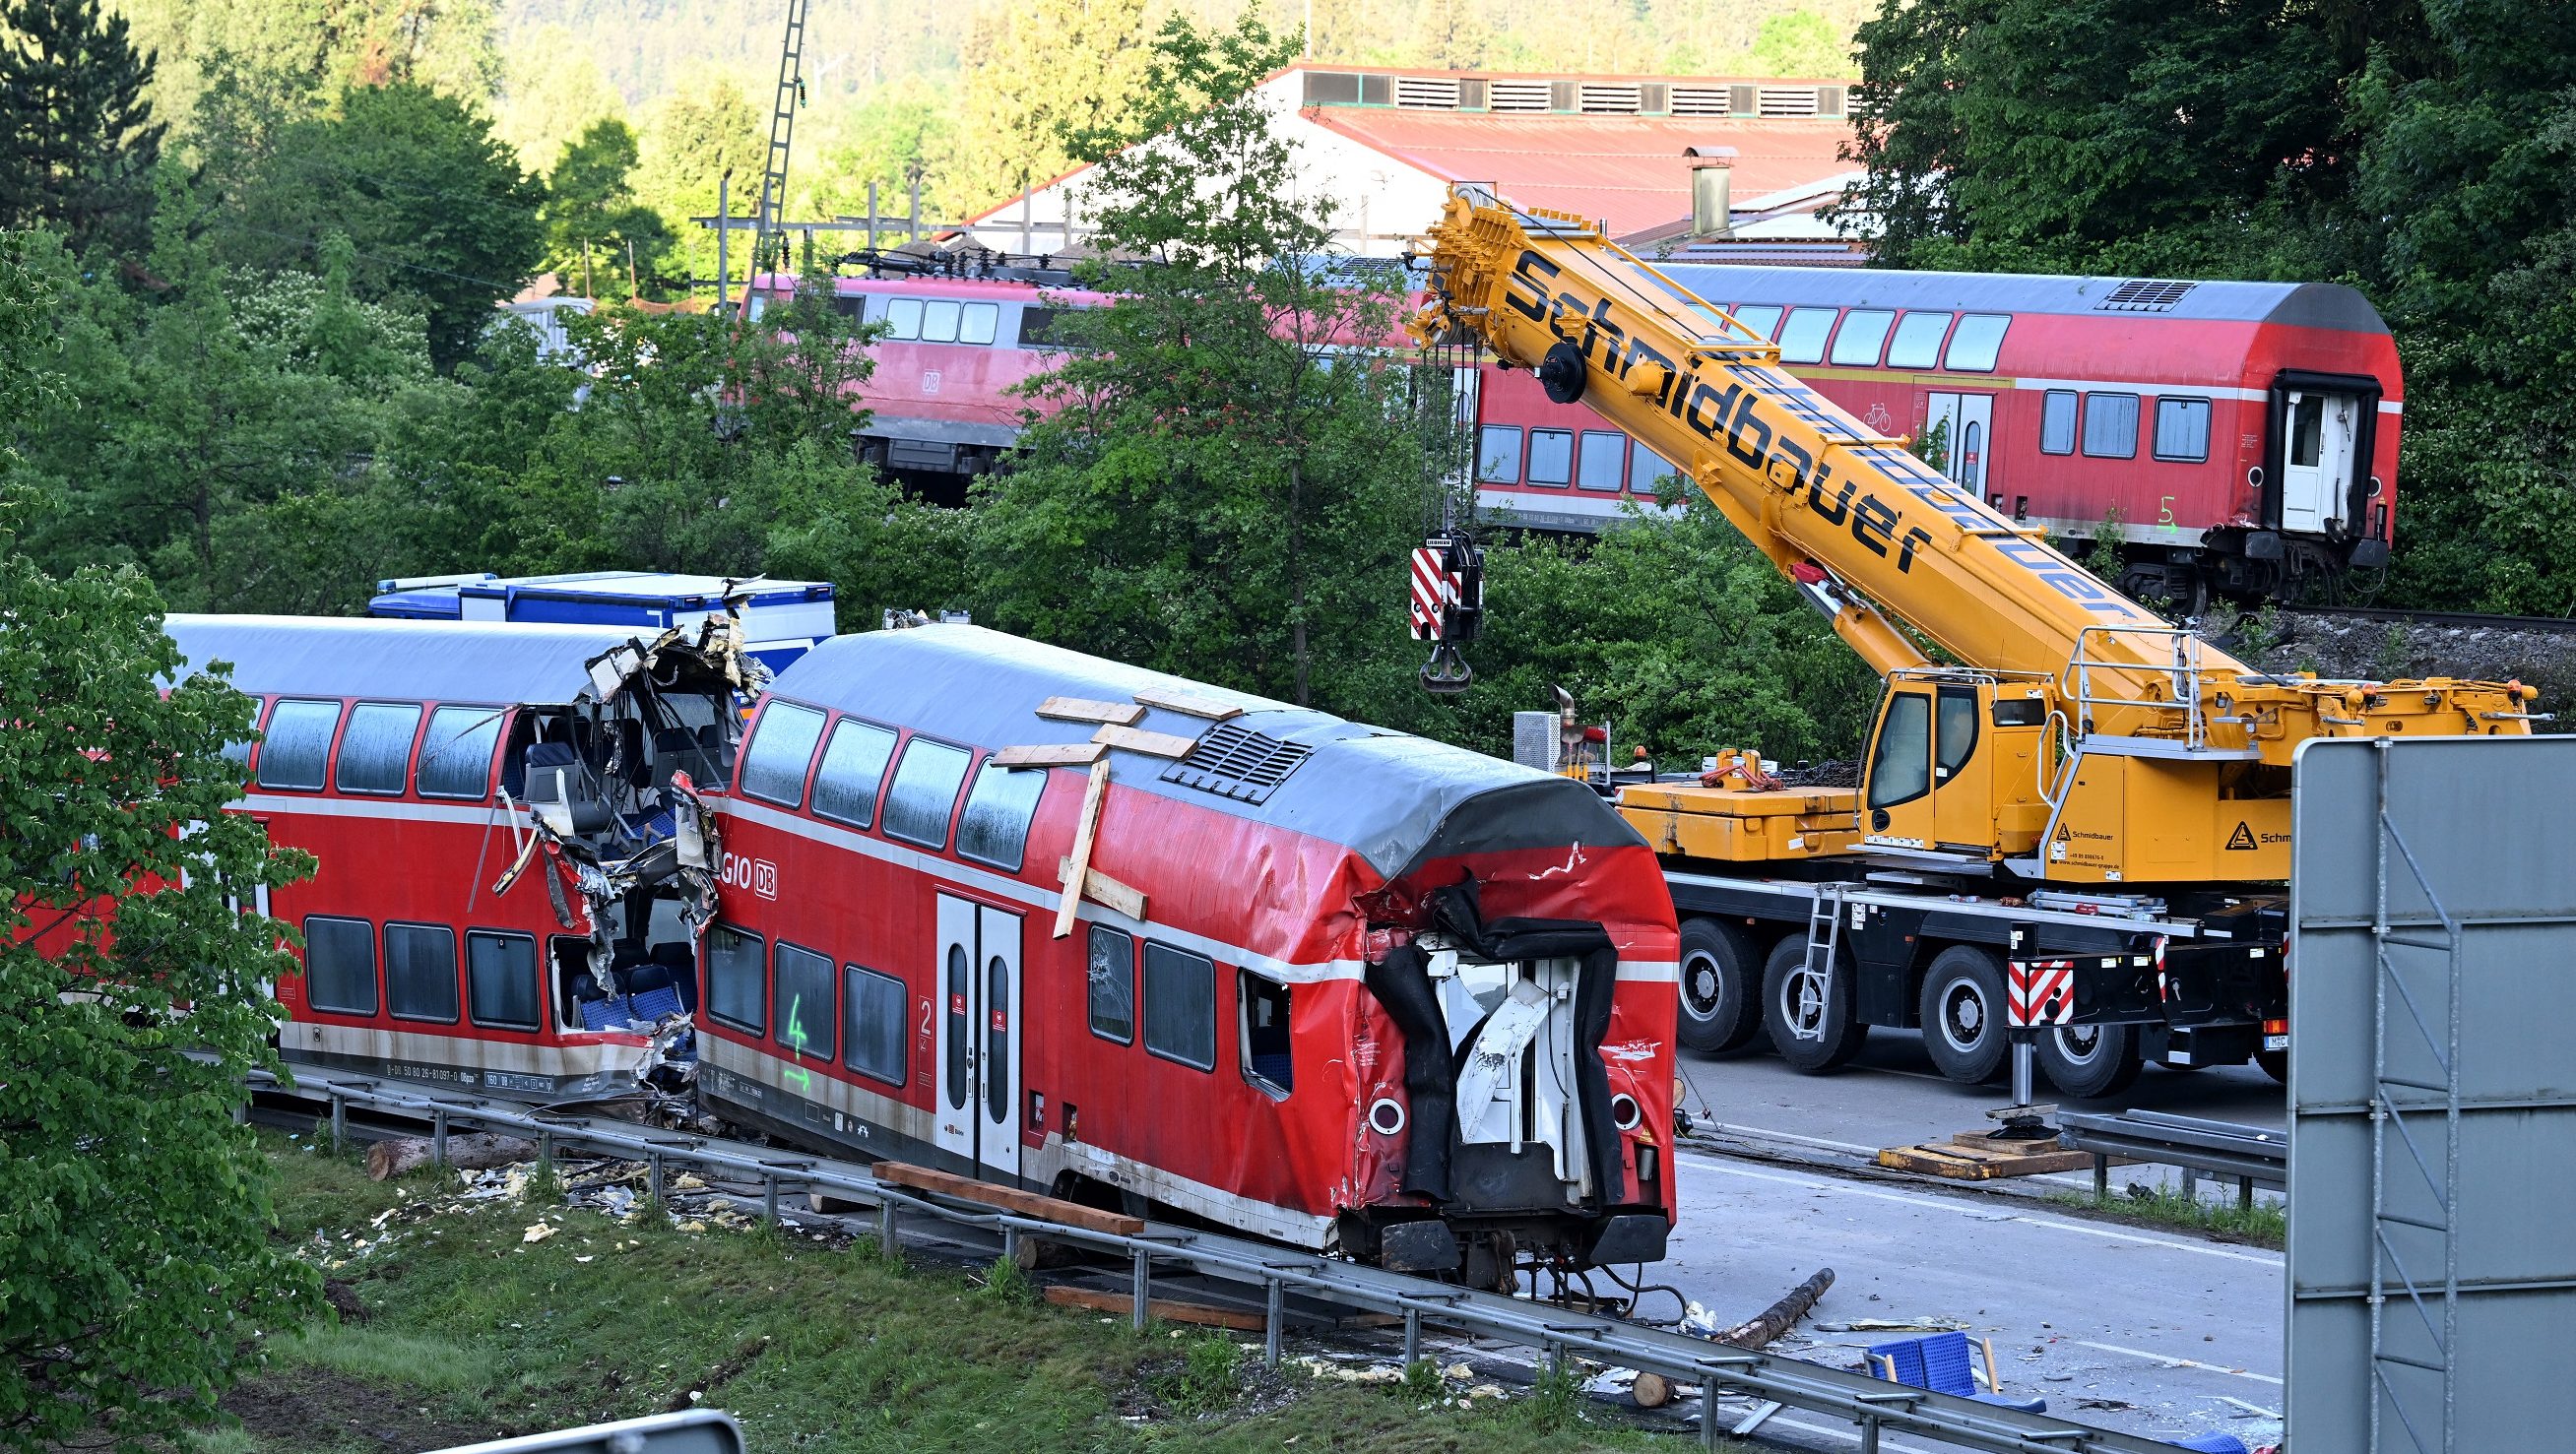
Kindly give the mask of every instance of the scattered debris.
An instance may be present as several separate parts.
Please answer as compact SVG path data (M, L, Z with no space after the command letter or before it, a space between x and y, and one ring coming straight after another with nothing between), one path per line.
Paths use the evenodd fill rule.
M1821 1323L1816 1326L1820 1332L1925 1332L1966 1331L1970 1325L1964 1321L1938 1317L1925 1317L1912 1319L1858 1319L1842 1322Z
M519 1138L487 1133L454 1134L447 1138L446 1164L462 1170L487 1169L535 1160L535 1143ZM369 1148L366 1159L369 1179L380 1183L432 1163L434 1147L430 1139L396 1138L377 1142Z
M558 1234L560 1229L555 1225L541 1221L530 1225L524 1231L521 1240L523 1244L535 1244L549 1239Z

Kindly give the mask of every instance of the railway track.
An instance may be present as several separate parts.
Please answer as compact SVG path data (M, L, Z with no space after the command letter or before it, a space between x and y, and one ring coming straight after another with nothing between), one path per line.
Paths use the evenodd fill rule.
M1878 1450L1883 1432L1996 1454L2179 1454L2177 1445L1881 1381L1856 1372L1727 1345L1610 1316L1483 1292L1195 1228L1149 1222L1132 1235L1010 1210L883 1179L861 1164L652 1127L614 1118L551 1114L539 1108L406 1087L340 1072L314 1072L287 1089L263 1076L254 1079L262 1120L283 1114L335 1138L426 1131L441 1150L451 1130L489 1131L531 1139L547 1167L560 1155L600 1156L644 1163L653 1200L667 1202L669 1168L688 1166L713 1185L736 1186L765 1219L777 1220L786 1192L821 1193L873 1219L881 1245L895 1245L928 1220L941 1234L981 1232L1012 1256L1022 1239L1037 1238L1127 1265L1124 1289L1136 1328L1148 1325L1156 1286L1227 1289L1240 1305L1261 1308L1265 1360L1275 1363L1298 1303L1320 1310L1355 1309L1401 1325L1403 1358L1418 1357L1426 1334L1458 1336L1524 1350L1553 1365L1578 1357L1663 1376L1712 1411L1724 1400L1755 1400L1825 1415L1855 1425L1863 1454ZM1705 1445L1714 1449L1724 1417L1700 1420ZM831 1218L796 1210L799 1221Z
M2477 613L2408 610L2393 608L2331 606L2276 606L2281 616L2386 622L2421 627L2486 630L2556 635L2576 635L2576 618L2524 617Z

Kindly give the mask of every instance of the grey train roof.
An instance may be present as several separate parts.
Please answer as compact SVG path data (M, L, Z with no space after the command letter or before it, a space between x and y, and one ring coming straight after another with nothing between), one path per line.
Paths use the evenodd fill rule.
M1762 267L1677 261L1654 263L1658 270L1709 303L1884 307L1960 311L2272 323L2386 335L2386 323L2360 292L2340 284L2130 279L2126 278L1915 271L1856 268ZM2126 285L2148 295L2133 302L2113 297Z
M352 618L174 614L165 618L165 631L182 649L188 675L214 661L233 663L232 683L248 693L502 704L570 705L591 690L585 662L639 636L633 627L475 623Z
M1431 858L1518 848L1642 845L1643 840L1589 788L1579 783L1478 753L972 626L936 625L837 637L817 646L778 675L770 694L828 707L964 744L987 747L1088 741L1093 725L1042 720L1035 710L1050 695L1122 702L1146 688L1210 696L1242 706L1244 714L1226 724L1312 750L1258 803L1164 778L1170 761L1122 750L1112 753L1118 784L1345 845L1391 881ZM1203 719L1154 707L1138 725L1148 730L1195 738L1211 726Z

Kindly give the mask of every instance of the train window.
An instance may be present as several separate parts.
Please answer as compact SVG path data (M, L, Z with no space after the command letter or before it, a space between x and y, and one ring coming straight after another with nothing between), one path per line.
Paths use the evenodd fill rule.
M540 993L535 939L525 934L470 930L467 935L467 986L470 1017L475 1025L533 1032L540 1028Z
M329 749L341 715L341 705L335 701L280 699L272 710L256 767L259 787L316 790L323 788Z
M1055 335L1056 326L1064 312L1081 310L1027 304L1021 309L1018 324L1018 343L1023 348L1079 349L1085 347L1077 338L1058 339Z
M1529 450L1526 480L1531 485L1563 486L1571 483L1574 430L1531 429L1529 436Z
M956 299L931 299L924 302L920 338L926 342L958 342L962 304Z
M889 300L884 320L887 326L887 338L893 340L915 340L920 339L924 304L922 299L897 297Z
M304 922L307 1003L314 1009L326 1013L372 1017L378 1010L374 928L368 920L308 915Z
M1883 346L1894 320L1894 312L1886 310L1855 309L1847 314L1832 346L1830 361L1835 365L1875 367L1880 362Z
M342 739L334 771L334 785L338 791L377 794L401 794L408 778L412 748L423 711L418 705L360 702L352 711L348 728Z
M1634 446L1628 484L1630 493L1642 499L1656 494L1663 479L1677 474L1674 467L1655 452L1640 443Z
M253 742L249 737L228 740L222 746L222 756L237 768L242 770L242 775L246 778L252 754Z
M894 1085L901 1086L908 1076L907 1057L909 1038L906 988L901 980L855 965L846 966L844 1014L845 1065L858 1073Z
M1206 1071L1215 1068L1215 973L1212 959L1148 940L1144 953L1143 991L1146 1047L1153 1055Z
M830 300L830 306L836 314L855 321L863 319L865 310L865 296L860 294L838 293Z
M1486 425L1480 430L1478 456L1478 480L1487 483L1518 483L1521 477L1522 449L1521 429L1513 426Z
M2139 427L2139 399L2137 395L2113 393L2087 393L2083 402L2082 453L2089 457L2135 458Z
M1826 308L1797 308L1790 311L1778 337L1783 362L1794 364L1814 364L1822 361L1827 337L1836 317L1836 309Z
M1945 360L1947 369L1955 371L1993 372L1997 364L2000 346L2010 321L2009 315L1969 314L1962 316L1949 341Z
M2206 399L2182 398L2159 398L2156 409L2153 454L2159 460L2202 462L2208 458L2210 429L2211 403Z
M1732 310L1732 316L1747 329L1764 338L1769 339L1777 328L1785 310L1778 305L1749 305Z
M1021 868L1027 833L1049 776L1046 770L1001 768L988 761L977 775L958 826L957 843L960 856L1016 873Z
M996 338L999 310L998 305L990 302L969 302L964 305L960 319L958 341L969 344L992 344Z
M821 736L825 713L813 708L773 701L761 716L742 758L741 789L747 795L794 808L803 803L807 769Z
M845 717L834 729L814 781L814 811L825 817L866 829L873 823L879 790L898 735L893 730Z
M1868 805L1874 810L1919 799L1929 790L1931 720L1929 695L1919 692L1899 692L1890 698L1870 763Z
M834 1056L833 963L826 957L782 942L777 946L772 985L772 1025L775 1042L803 1057L827 1061Z
M1093 1034L1123 1045L1134 1042L1135 953L1133 937L1123 931L1095 923L1089 927L1087 954L1087 991L1089 1024Z
M890 835L934 849L945 848L952 813L971 758L969 750L916 736L906 745L885 805L885 831Z
M1285 1097L1293 1088L1292 1046L1289 986L1241 970L1238 984L1241 1025L1241 1054L1245 1079L1276 1096Z
M1888 368L1931 369L1938 365L1941 343L1949 328L1952 315L1946 312L1908 311L1897 324L1886 357Z
M1583 431L1578 466L1578 484L1581 489L1614 492L1621 488L1626 467L1629 441L1625 435L1614 431Z
M2040 445L2043 453L2059 455L2071 454L2075 450L2078 395L2072 390L2049 390L2044 393Z
M421 795L481 800L489 795L491 763L505 711L500 707L446 706L432 711L415 773L415 787Z
M454 1024L458 1011L458 986L454 931L444 926L388 924L383 929L383 962L384 996L388 1011L396 1018Z
M705 938L705 1005L716 1021L756 1034L764 1031L763 962L765 946L760 938L721 923L710 925Z

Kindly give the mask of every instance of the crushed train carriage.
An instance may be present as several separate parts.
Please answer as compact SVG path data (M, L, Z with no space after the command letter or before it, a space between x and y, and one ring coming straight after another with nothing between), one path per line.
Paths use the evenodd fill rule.
M1480 755L966 626L939 625L832 639L779 675L746 742L733 791L713 803L729 849L719 916L707 934L698 1095L716 1115L807 1143L912 1160L1079 1199L1180 1213L1281 1241L1494 1284L1523 1256L1576 1266L1659 1259L1671 1216L1675 920L1645 843L1583 786ZM1009 767L995 758L1012 747L1065 766ZM1061 882L1085 884L1060 937Z

